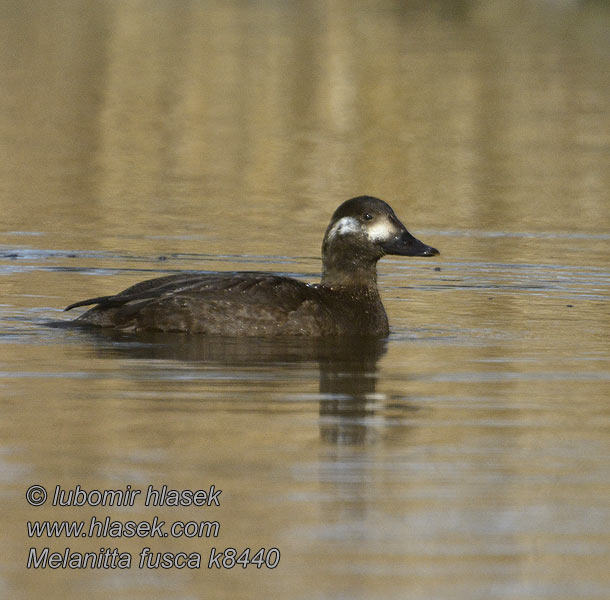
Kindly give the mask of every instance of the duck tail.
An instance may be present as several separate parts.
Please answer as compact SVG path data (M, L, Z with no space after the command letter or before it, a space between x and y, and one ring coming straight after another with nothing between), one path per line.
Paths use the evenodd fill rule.
M105 296L101 297L98 297L76 302L64 308L64 311L68 311L74 308L82 306L86 306L96 304L107 304L113 296Z

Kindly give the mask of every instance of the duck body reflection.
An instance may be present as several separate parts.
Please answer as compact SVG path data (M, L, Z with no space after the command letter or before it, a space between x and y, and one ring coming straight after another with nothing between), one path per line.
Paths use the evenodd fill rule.
M91 343L92 352L99 357L124 359L124 364L137 379L138 365L143 365L148 377L151 365L157 363L170 382L174 376L190 386L189 381L200 382L210 378L210 386L214 388L220 376L223 386L229 382L250 382L247 386L258 385L267 378L290 382L298 371L302 380L305 372L318 379L318 396L320 420L320 437L330 443L340 445L357 445L368 442L373 434L366 421L371 415L371 401L376 393L378 362L386 352L388 341L380 338L352 336L335 339L307 338L299 337L269 338L214 336L195 336L182 333L153 332L128 333L110 329L90 329L78 331ZM250 381L254 373L256 384Z

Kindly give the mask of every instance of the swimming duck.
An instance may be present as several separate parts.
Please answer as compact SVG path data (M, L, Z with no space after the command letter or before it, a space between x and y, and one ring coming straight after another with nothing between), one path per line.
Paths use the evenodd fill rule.
M324 236L322 247L322 275L320 284L306 283L292 278L261 272L181 273L140 282L115 295L98 297L73 303L64 310L91 305L96 305L74 320L74 324L118 329L128 331L166 331L228 336L302 336L315 337L364 336L385 337L389 332L388 320L377 287L376 262L386 254L429 257L439 254L438 250L423 243L411 235L386 202L370 196L361 196L345 201L333 214Z

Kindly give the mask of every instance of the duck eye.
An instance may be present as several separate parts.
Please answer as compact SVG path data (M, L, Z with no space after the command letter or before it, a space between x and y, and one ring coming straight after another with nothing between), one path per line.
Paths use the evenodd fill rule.
M368 220L372 220L373 216L369 213L365 213L363 216L364 219L368 221Z

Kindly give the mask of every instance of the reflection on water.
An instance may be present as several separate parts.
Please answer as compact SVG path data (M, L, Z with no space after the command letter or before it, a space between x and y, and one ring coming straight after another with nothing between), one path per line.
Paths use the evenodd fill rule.
M610 597L609 344L610 256L610 12L606 2L344 2L114 1L92 3L7 0L0 5L0 358L0 472L2 508L0 595L13 598L304 598L475 598L568 600ZM340 201L365 192L388 200L412 232L444 250L436 263L387 256L379 264L379 286L392 326L390 339L375 345L351 339L347 344L122 335L47 327L73 299L117 292L142 279L184 270L269 270L315 281L320 269L319 248L328 219ZM32 484L99 489L169 485L179 490L216 485L222 492L219 539L29 539L24 530L29 519L89 519L98 510L27 506L23 492ZM210 547L280 547L282 559L276 570L27 571L24 558L32 545L90 551L109 543L136 555L145 544L155 551L209 551ZM187 508L158 510L161 519L203 519L213 515ZM139 506L109 513L116 519L151 520L152 510Z
M370 400L375 397L378 361L386 351L387 341L360 337L333 340L238 338L145 332L135 336L114 331L83 328L78 330L87 343L92 345L98 357L118 356L143 361L178 361L182 363L205 363L206 367L215 366L234 375L245 369L257 368L267 371L280 367L317 364L319 371L320 426L322 440L337 444L361 444L366 442L368 433L363 417L374 413L370 407Z

